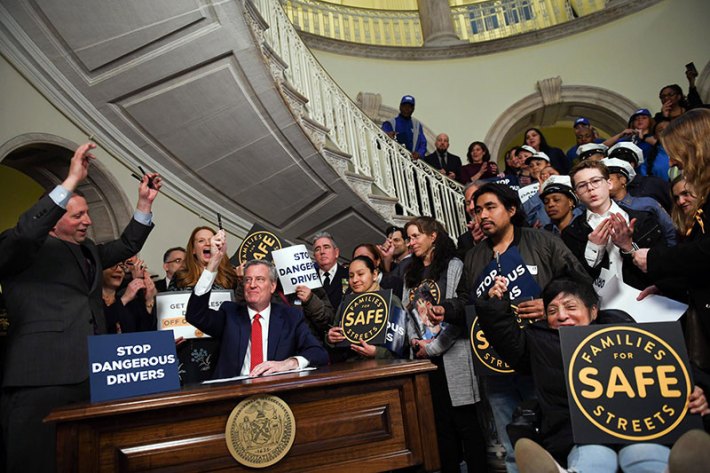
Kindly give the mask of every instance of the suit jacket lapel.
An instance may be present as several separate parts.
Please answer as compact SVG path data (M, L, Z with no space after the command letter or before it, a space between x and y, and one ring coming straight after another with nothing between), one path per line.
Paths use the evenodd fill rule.
M102 279L102 272L103 268L100 262L98 250L95 244L85 244L85 246L90 252L94 260L94 267L95 271L94 278L90 285L90 289L92 292L101 281Z
M68 247L72 254L75 258L81 272L84 277L84 281L87 281L87 275L86 264L84 256L79 245L70 243L60 240ZM92 286L87 282L87 286Z
M246 306L243 306L238 313L237 322L240 330L239 331L238 359L240 364L237 370L240 370L244 362L248 344L251 336L251 325L249 315Z
M267 359L268 360L274 360L280 337L283 331L284 319L284 313L282 308L272 303L269 324Z

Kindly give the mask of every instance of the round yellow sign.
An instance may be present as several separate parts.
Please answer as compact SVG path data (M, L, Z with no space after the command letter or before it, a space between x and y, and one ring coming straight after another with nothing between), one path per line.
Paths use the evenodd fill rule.
M296 427L294 415L287 404L279 397L271 395L256 395L242 400L233 410L226 424L225 435L227 446L232 456L241 464L253 468L264 468L279 462L289 451L294 442Z

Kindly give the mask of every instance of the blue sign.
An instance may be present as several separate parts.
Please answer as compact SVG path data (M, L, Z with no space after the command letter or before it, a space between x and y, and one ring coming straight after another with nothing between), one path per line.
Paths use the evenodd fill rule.
M180 389L178 373L178 363L173 332L168 330L128 333L124 334L92 336L88 337L91 402L99 402Z

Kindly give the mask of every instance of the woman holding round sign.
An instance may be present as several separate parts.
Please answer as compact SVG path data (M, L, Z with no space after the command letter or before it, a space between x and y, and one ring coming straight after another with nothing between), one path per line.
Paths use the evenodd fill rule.
M183 384L189 384L201 382L210 378L216 364L219 347L217 340L210 338L196 338L178 342L177 352L180 363L179 373ZM186 255L184 268L176 271L167 291L191 291L197 283L212 256L211 251L211 241L216 233L211 227L201 226L193 230L186 246ZM214 284L212 289L235 289L238 284L237 275L227 258L221 258Z
M329 329L326 339L331 348L331 355L334 361L346 361L370 358L409 358L409 350L405 343L408 339L406 326L399 323L388 323L392 320L401 320L407 317L399 317L405 313L398 295L392 294L389 306L390 313L385 317L382 310L386 304L383 298L375 293L381 289L378 279L379 271L372 259L367 256L362 255L354 257L349 266L349 285L352 293L359 296L344 299L337 311L340 316L340 324ZM386 331L386 342L380 346L369 342L382 331ZM376 324L369 324L371 314L375 319ZM398 340L403 340L396 346L392 343ZM364 330L366 318L368 328Z
M519 439L515 446L516 462L521 473L565 471L559 465L576 472L617 473L664 472L669 464L670 448L653 441L669 434L685 417L687 413L707 415L710 409L702 389L692 386L685 364L665 341L636 325L624 328L632 320L626 312L615 310L598 311L599 298L590 284L564 279L553 280L542 292L546 318L520 331L515 321L510 304L504 297L508 287L505 279L498 276L487 297L476 299L476 309L488 339L502 357L518 371L532 374L541 412L540 445L526 438ZM611 328L601 330L581 341L569 359L563 359L560 327L581 327L611 323ZM607 444L574 444L572 426L573 409L588 420L596 436L600 432L614 440ZM680 448L674 452L681 462L692 461L700 452ZM701 434L700 442L710 446L710 437L696 430L690 436ZM663 402L641 402L646 398L660 398ZM688 470L674 469L671 461L671 472Z
M685 198L683 208L685 235L681 243L671 248L641 249L633 253L633 261L661 289L671 280L673 287L683 287L687 289L689 308L684 316L685 337L688 342L690 361L702 371L695 379L705 390L710 389L710 316L710 278L708 274L710 267L710 138L710 109L692 109L672 121L660 138L671 159L671 165L681 169L688 189L692 192L692 199ZM643 290L641 297L658 290L656 286Z
M439 222L431 217L419 217L409 221L404 227L408 238L412 256L403 262L403 272L410 319L416 338L411 341L416 357L430 359L439 368L429 376L434 408L442 472L459 472L459 460L463 455L469 472L486 471L487 457L485 440L480 428L476 404L480 399L477 380L475 375L471 351L466 332L463 327L447 324L432 326L427 316L428 308L439 304L443 299L455 297L457 287L463 271L463 262L456 257L456 248L453 241Z

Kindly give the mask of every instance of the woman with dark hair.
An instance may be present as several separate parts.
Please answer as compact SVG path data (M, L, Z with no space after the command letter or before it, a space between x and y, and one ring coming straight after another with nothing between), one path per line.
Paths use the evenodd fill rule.
M441 328L432 326L425 314L428 307L438 305L445 299L455 297L457 287L463 271L463 263L457 258L455 245L441 223L431 217L418 217L409 221L405 226L412 255L404 268L405 289L414 330L418 337L412 344L418 358L429 358L439 368L430 377L442 472L458 472L460 458L465 458L469 472L486 471L486 444L480 428L476 403L481 400L474 370L471 349L468 342L466 330L457 325L443 324Z
M529 146L533 148L538 152L544 152L550 159L550 165L562 174L564 175L568 174L570 167L569 163L565 154L560 148L553 147L548 144L542 132L537 128L530 128L525 132L523 145Z
M372 259L379 272L378 281L382 289L391 289L396 296L401 299L403 295L403 280L395 274L385 272L383 258L382 254L375 244L368 243L362 243L355 247L353 251L352 258L359 256L366 256Z
M459 179L459 183L466 184L477 180L497 177L498 171L498 167L496 163L491 161L491 156L488 148L482 141L474 141L468 146L467 157L469 164L462 166Z
M333 361L350 361L370 358L383 359L399 357L385 347L370 344L363 340L359 343L351 343L348 348L336 346L347 340L341 326L333 326L327 333L326 338ZM355 294L380 291L381 287L378 281L378 277L380 272L372 258L366 255L361 255L353 258L348 268L350 290ZM394 311L404 312L400 298L396 294L392 294L390 306L390 322L394 319ZM409 351L406 345L400 357L409 358ZM405 334L405 340L409 340L407 333L408 323L406 327L401 327ZM337 310L338 315L343 313L343 303ZM406 320L406 316L397 318ZM391 327L388 327L388 332L391 332Z
M707 270L710 265L710 139L710 109L695 109L685 113L672 121L661 136L661 142L671 158L671 164L681 168L688 187L696 197L684 210L684 225L687 229L685 239L675 247L654 247L633 252L633 261L643 272L647 272L649 279L660 285L667 279L673 279L676 287L681 286L687 289L689 300L689 308L685 315L685 334L691 362L704 372L704 379L695 379L704 389L710 388L710 316L710 280L707 276Z
M689 87L689 96L685 96L681 87L677 84L673 84L662 87L658 95L662 105L661 111L656 114L654 118L657 121L674 119L680 116L689 110L695 108L702 106L702 100L694 86Z
M102 293L104 314L106 318L107 334L156 330L156 318L154 312L155 299L157 291L148 271L143 266L140 277L134 277L126 287L124 293L119 295L117 291L122 285L127 268L124 261L103 270L102 279Z
M170 291L189 291L194 288L212 256L211 251L211 241L216 233L212 228L205 226L199 226L192 231L186 247L186 253L184 267L176 271L168 289ZM177 353L181 364L181 379L184 384L198 383L211 378L220 346L215 338L196 338L184 341L178 345ZM217 275L212 289L236 289L238 281L237 275L229 262L228 258L222 258L219 263Z

